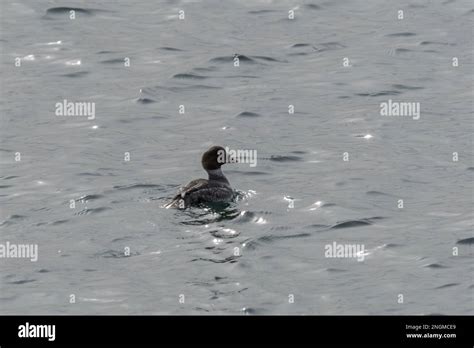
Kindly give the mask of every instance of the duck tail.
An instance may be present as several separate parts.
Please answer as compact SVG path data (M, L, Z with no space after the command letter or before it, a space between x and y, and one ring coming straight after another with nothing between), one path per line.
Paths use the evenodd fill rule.
M172 208L184 209L184 201L181 196L181 195L178 194L173 198L171 202L168 203L163 207L167 209Z

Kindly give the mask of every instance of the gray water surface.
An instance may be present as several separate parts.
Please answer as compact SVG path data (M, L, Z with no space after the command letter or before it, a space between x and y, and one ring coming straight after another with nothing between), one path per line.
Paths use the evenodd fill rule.
M0 242L38 244L39 260L0 258L0 314L473 314L473 187L472 183L473 9L472 1L386 1L366 0L324 1L1 1L1 55ZM258 165L230 164L222 168L233 186L241 197L223 211L200 208L180 210L162 208L180 185L205 175L200 165L201 154L213 144L258 151ZM55 116L55 104L64 100L96 103L96 118ZM420 118L380 116L380 104L389 100L421 103ZM325 257L325 246L334 243L365 245L365 259ZM240 66L234 67L233 55L240 57ZM398 10L404 10L404 19L397 19ZM179 114L179 105L185 105L185 114ZM289 114L288 105L294 105L295 114ZM70 19L70 10L75 9L76 19ZM296 18L287 18L292 8ZM182 9L186 19L177 17Z

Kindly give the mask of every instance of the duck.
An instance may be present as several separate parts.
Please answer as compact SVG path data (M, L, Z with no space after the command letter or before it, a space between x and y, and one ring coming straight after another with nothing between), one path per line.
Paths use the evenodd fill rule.
M185 209L191 206L195 206L212 203L223 203L231 201L234 196L234 192L228 180L222 171L221 166L227 163L234 163L234 160L228 158L226 151L222 146L213 146L203 153L201 160L202 167L208 173L208 179L196 179L191 181L186 185L181 187L171 201L164 208L172 208Z

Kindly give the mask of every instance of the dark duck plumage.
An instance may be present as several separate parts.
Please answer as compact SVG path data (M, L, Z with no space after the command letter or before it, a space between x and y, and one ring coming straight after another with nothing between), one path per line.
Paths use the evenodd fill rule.
M193 180L183 187L178 190L178 194L174 197L172 201L165 206L167 208L178 208L183 209L195 205L210 203L228 202L233 198L234 194L229 182L222 172L221 167L224 163L229 163L227 160L227 155L224 148L220 146L213 146L203 154L201 162L203 167L208 174L208 179L199 179Z

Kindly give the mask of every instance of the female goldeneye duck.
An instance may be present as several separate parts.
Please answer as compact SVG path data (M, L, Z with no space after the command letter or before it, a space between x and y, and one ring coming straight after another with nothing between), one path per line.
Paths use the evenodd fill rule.
M178 208L183 209L193 205L212 203L228 202L233 198L234 194L229 182L222 172L221 167L224 163L230 163L235 161L228 161L226 152L224 148L220 146L213 146L204 153L201 160L202 165L208 174L208 179L199 179L193 180L186 185L178 190L178 194L174 197L172 201L165 206L167 208Z

